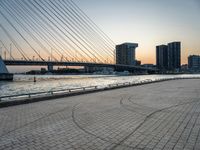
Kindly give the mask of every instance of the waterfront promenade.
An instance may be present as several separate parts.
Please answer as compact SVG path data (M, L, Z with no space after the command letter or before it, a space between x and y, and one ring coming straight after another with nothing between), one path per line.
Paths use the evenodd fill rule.
M153 149L157 150L162 149L166 150L175 149L180 150L184 149L189 150L200 150L200 79L186 79L184 80L175 80L155 83L107 91L64 98L27 104L4 108L0 108L0 150L44 150L77 149L93 150L102 149L115 150L130 149L144 149L148 150Z

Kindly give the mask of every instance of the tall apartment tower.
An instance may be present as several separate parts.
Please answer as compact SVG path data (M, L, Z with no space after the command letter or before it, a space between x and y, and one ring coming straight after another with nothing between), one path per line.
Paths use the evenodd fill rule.
M116 45L116 64L132 65L135 65L136 64L135 55L135 50L138 46L138 44L136 43L124 43L120 45Z
M167 70L168 68L168 46L166 45L158 45L160 46L156 46L156 65L158 69L163 70Z
M180 69L181 67L181 42L171 42L173 43L168 43L168 45L162 45L156 46L156 64L158 69L162 70L175 71Z
M176 70L181 68L181 42L171 42L173 43L168 43L168 69L171 70Z

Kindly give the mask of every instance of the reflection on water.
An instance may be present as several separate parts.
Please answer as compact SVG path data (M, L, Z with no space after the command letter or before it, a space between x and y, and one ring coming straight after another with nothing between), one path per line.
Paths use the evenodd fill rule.
M70 88L88 86L95 86L104 87L108 85L109 84L117 83L130 82L138 82L143 80L150 79L152 80L165 78L180 77L200 77L200 75L149 75L129 76L120 76L92 75L36 75L37 82L35 84L33 81L34 76L32 75L15 75L14 77L14 81L12 82L8 82L0 81L0 96L11 95L16 94L29 93L47 91L62 89L66 89Z

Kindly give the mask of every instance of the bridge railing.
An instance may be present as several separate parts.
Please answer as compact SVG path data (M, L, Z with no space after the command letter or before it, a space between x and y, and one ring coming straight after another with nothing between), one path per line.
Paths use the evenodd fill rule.
M82 60L63 60L59 61L53 60L45 60L44 58L44 61L39 59L32 59L28 60L20 59L3 59L4 62L13 62L17 63L22 62L20 63L25 62L37 62L37 63L41 62L56 63L84 63L95 64L93 63L99 64L112 64L112 65L116 63L113 62L106 62L108 61L103 62L99 62L97 63L97 62Z

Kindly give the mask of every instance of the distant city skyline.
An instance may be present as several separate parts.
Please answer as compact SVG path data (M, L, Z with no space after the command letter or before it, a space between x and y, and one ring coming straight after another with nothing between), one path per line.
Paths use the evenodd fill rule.
M151 63L155 64L156 60L156 45L159 45L163 43L167 43L171 41L181 41L182 47L182 52L181 63L186 65L188 55L195 54L197 55L200 54L200 21L199 17L200 11L200 0L170 0L166 1L162 0L139 0L141 1L133 0L103 0L99 1L89 0L74 0L75 3L100 27L116 44L120 44L126 42L134 42L139 44L136 54L136 59L141 60L143 64L146 63Z

